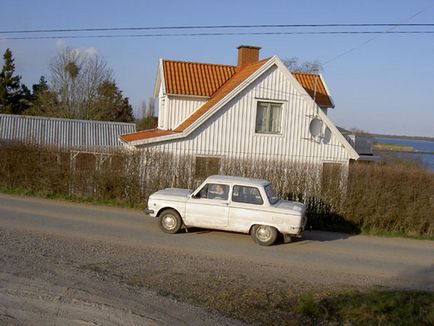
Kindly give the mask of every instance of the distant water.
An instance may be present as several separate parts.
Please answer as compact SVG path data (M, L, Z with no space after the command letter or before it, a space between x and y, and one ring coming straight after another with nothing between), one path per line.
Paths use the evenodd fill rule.
M393 138L374 137L375 141L382 143L396 144L398 145L411 146L416 150L423 151L427 151L434 152L434 141L417 140L413 140ZM410 159L420 161L425 168L429 170L434 171L434 154L411 153L397 152L393 154L401 158Z

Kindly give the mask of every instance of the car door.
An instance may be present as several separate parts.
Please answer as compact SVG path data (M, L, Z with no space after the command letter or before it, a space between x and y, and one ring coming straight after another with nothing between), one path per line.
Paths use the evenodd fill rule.
M264 211L262 210L264 202L260 192L257 187L238 185L233 185L232 198L230 206L229 221L228 228L231 230L241 232L248 232L251 225L263 220L264 220Z
M230 186L226 184L214 183L208 183L201 188L201 190L189 198L186 203L186 211L185 220L187 225L191 226L215 228L225 228L228 224L229 209L228 202L229 198Z

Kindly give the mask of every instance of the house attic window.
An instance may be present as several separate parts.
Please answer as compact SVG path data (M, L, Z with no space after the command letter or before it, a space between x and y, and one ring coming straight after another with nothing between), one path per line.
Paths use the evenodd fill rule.
M277 134L281 132L282 110L282 103L269 102L257 101L256 125L255 132L258 133L266 133Z

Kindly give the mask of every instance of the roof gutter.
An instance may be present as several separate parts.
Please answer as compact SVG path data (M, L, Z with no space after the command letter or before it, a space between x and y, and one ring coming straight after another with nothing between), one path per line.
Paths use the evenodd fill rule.
M320 73L319 76L324 87L326 91L332 105L330 108L334 109L335 108L335 104L331 95L328 88L326 83L324 79Z

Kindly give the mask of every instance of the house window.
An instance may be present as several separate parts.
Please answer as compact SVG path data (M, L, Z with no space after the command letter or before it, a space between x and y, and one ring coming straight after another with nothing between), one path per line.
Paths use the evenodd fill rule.
M220 158L212 157L196 157L195 166L195 176L199 178L202 178L219 173L220 163Z
M276 134L281 132L282 110L282 103L268 102L261 102L257 102L256 126L255 131L257 133L274 133Z

